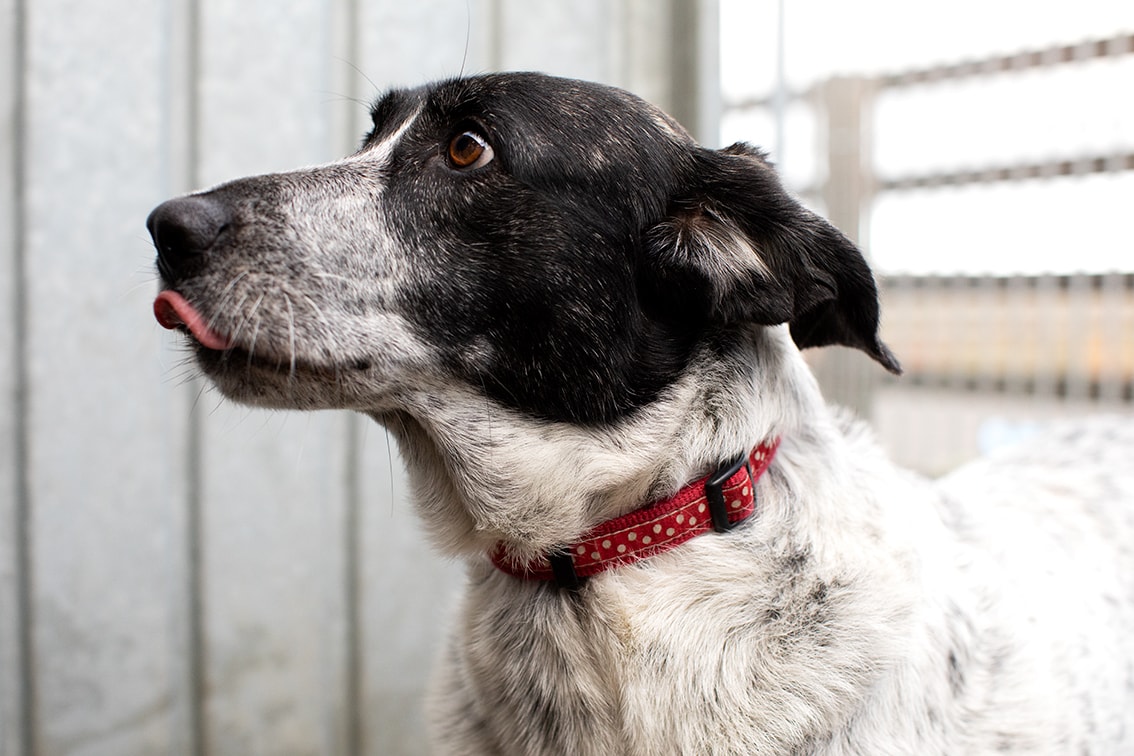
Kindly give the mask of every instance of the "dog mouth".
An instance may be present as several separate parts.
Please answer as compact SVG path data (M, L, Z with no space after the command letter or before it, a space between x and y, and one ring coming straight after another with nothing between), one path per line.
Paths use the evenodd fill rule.
M187 333L204 348L215 351L228 351L236 346L232 339L218 332L209 322L184 296L173 290L167 289L160 292L154 301L153 309L156 320L163 327L170 330L180 330Z
M367 371L372 365L368 359L355 359L344 365L318 364L295 355L274 357L243 345L234 338L221 332L191 303L180 292L166 288L158 294L153 303L154 317L163 328L180 331L189 337L198 347L198 358L203 366L220 370L242 365L244 369L288 374L294 376L301 374L313 378L327 380L338 380L344 371Z

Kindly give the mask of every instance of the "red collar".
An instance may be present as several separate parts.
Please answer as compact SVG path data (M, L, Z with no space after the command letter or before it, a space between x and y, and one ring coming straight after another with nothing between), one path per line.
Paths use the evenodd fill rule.
M688 485L671 497L602 523L587 531L579 540L543 557L519 564L508 558L504 544L497 544L490 555L493 564L504 572L521 579L555 581L562 587L577 588L581 579L621 565L629 564L659 554L711 530L726 532L753 514L756 506L755 484L770 465L779 445L778 438L760 444L749 454L723 466L715 473Z

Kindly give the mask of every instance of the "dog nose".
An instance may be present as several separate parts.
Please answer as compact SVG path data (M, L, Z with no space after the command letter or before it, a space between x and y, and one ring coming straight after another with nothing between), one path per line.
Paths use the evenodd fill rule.
M153 210L147 219L146 224L157 250L159 271L169 283L192 274L203 266L206 252L211 248L219 235L229 225L230 217L226 206L217 200L203 195L197 195L173 199L163 203Z

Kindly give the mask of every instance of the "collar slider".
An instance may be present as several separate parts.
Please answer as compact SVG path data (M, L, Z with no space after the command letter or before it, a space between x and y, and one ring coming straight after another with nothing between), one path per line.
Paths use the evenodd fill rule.
M743 468L746 472L748 483L752 488L752 496L755 501L756 495L751 466L748 454L742 454L732 461L724 464L711 476L707 479L704 485L710 515L714 531L718 533L726 533L748 518L730 519L728 509L723 490L725 485Z

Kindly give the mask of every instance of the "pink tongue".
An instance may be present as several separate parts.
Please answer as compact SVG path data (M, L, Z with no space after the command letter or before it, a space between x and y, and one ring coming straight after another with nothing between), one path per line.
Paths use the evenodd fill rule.
M224 350L232 347L234 342L210 328L205 318L180 294L171 290L164 290L159 293L153 304L154 315L160 325L167 329L174 329L181 325L185 326L202 346L215 350Z

